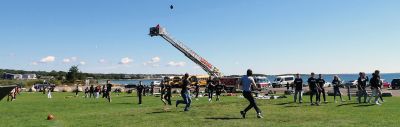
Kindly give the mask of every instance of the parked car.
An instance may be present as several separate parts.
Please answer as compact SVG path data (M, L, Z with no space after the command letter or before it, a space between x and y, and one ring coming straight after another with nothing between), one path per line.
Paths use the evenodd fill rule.
M293 85L294 83L294 79L296 78L292 75L287 75L285 76L277 76L273 82L272 84L273 88L277 88L278 86L278 88L288 85L286 84Z
M153 81L152 80L151 85L159 86L161 83L161 81Z
M328 82L326 82L323 87L331 87L332 85L332 83Z
M390 83L385 81L385 79L381 79L383 88L390 88L391 86L391 84Z
M356 88L358 83L357 80L353 80L345 82L344 86L350 86L352 88Z
M393 79L391 83L391 88L394 89L399 89L400 87L400 79Z

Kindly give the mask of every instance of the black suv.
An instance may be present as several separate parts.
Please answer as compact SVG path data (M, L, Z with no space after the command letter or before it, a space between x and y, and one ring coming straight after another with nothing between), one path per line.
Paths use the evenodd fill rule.
M391 85L392 89L399 89L400 87L400 79L393 79L391 83Z

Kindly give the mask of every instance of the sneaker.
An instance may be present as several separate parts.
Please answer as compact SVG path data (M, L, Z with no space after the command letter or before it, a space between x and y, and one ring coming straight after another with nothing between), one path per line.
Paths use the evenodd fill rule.
M315 104L318 106L320 106L320 104L318 103Z
M382 105L378 102L375 102L376 105Z
M259 119L264 118L261 114L262 113L258 113L257 116L257 118L261 118Z
M324 103L328 103L328 101L324 101Z
M240 113L243 119L245 119L246 115L246 112L242 111L240 111Z
M212 100L210 97L208 101L211 102Z
M316 105L313 103L311 103L311 106Z

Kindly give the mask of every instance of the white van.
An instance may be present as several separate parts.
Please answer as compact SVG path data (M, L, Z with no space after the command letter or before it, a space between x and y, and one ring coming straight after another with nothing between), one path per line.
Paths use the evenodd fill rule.
M292 75L286 75L282 76L277 76L275 79L272 84L273 88L282 87L286 86L287 84L292 85L294 84L295 77Z

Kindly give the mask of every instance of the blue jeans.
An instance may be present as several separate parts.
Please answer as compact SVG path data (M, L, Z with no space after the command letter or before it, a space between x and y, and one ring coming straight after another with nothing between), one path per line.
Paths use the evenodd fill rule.
M180 103L185 104L186 104L184 111L188 111L190 107L191 102L191 98L189 92L187 91L183 92L182 91L181 95L183 99L184 100L179 100L176 102L178 106Z

